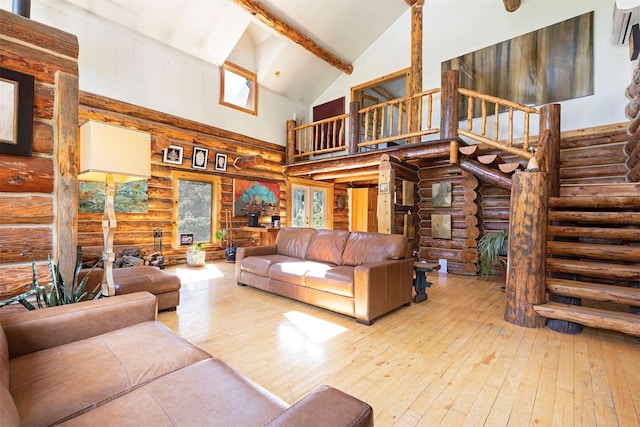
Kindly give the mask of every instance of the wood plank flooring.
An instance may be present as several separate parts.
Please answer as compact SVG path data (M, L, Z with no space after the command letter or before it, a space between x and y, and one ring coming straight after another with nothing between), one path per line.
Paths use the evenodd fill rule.
M186 339L219 358L289 403L294 403L322 384L330 384L367 402L373 406L376 426L631 426L640 425L640 340L620 333L587 328L579 335L560 334L546 328L529 330L503 321L505 301L501 278L468 277L442 273L429 273L428 278L435 283L428 291L428 301L398 309L367 327L351 318L251 288L236 286L233 264L218 262L196 269L179 266L165 270L182 278L181 302L176 312L161 312L158 319Z

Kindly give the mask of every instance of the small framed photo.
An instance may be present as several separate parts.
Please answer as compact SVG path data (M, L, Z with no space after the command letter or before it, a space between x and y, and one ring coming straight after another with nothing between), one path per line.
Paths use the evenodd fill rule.
M388 182L384 182L379 184L379 193L389 193L389 184Z
M197 169L206 170L208 158L208 149L199 147L194 147L193 151L192 162L192 168Z
M225 154L220 153L216 153L215 162L215 170L220 171L226 171L227 169L227 155Z
M163 162L166 163L181 165L183 160L183 147L179 146L171 145L164 150Z
M181 246L185 246L192 245L193 243L193 239L194 237L192 233L182 233L184 234L180 234L180 244Z
M34 93L34 76L25 74L12 70L0 67L0 154L8 154L28 157L32 155L33 123Z

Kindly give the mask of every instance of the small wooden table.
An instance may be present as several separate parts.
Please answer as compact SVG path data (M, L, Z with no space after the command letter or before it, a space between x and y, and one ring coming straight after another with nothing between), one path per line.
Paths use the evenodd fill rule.
M260 233L260 245L262 246L267 245L271 245L275 244L276 238L281 228L267 227L262 227L258 226L258 227L243 226L239 229L246 231L256 232Z
M427 281L426 273L436 271L440 269L440 264L418 262L414 262L414 268L415 274L414 285L416 293L414 298L414 302L417 303L427 300L428 296L426 292L426 288L431 286L432 282Z

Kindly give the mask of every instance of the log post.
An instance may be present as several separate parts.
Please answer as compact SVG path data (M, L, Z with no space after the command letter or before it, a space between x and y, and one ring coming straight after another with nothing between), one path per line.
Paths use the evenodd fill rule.
M441 116L440 131L442 139L455 138L458 136L459 116L459 83L460 79L458 70L448 70L441 76Z
M394 218L395 208L394 204L395 182L395 172L387 154L383 154L381 158L382 160L379 166L378 179L378 202L377 206L378 228L378 233L392 234L394 231Z
M549 104L541 107L540 118L540 136L544 135L545 130L549 130L549 138L546 144L541 148L545 151L541 157L542 160L539 165L541 170L549 172L549 196L554 197L559 196L560 188L560 145L561 141L560 124L560 119L561 109L560 104Z
M59 239L56 245L56 259L62 276L67 286L71 286L76 262L76 248L78 240L78 208L79 204L77 175L78 171L77 157L78 147L78 98L79 90L78 77L58 71L55 75L56 81L56 98L54 118L58 136L57 159L58 166L56 172L58 184L57 189L57 204L56 227L58 236L65 236Z
M411 7L412 14L411 29L411 74L409 88L409 95L413 95L422 92L423 53L422 49L423 29L423 0L418 0ZM410 104L411 111L409 115L410 119L408 126L410 132L419 132L421 113L419 100L414 98ZM420 137L413 137L410 142L415 143L420 141Z
M548 205L548 173L543 171L525 171L514 175L511 196L507 277L505 293L506 297L505 320L516 325L528 327L545 327L546 319L540 316L534 311L533 306L546 303L546 265L547 243Z
M286 153L286 163L290 164L294 162L294 157L296 150L296 134L294 129L296 126L296 120L287 120L286 125L287 132Z
M350 115L349 124L349 129L348 154L354 154L358 152L358 144L361 138L361 131L359 111L360 109L360 102L354 101L350 102L349 111L349 117Z

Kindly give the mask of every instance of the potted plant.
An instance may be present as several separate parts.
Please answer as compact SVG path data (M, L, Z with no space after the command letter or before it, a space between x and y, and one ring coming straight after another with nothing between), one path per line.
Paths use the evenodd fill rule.
M206 251L204 249L206 248L206 244L201 242L197 242L197 243L187 250L187 266L205 266Z
M227 231L226 229L222 229L217 231L216 230L215 236L216 240L221 248L224 248L226 245L225 237L226 238Z
M479 270L484 276L488 276L494 266L499 264L500 257L506 257L508 249L508 232L505 230L498 231L500 232L485 235L479 240L477 248L478 256L477 266Z

